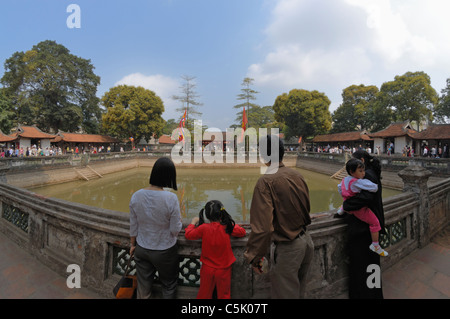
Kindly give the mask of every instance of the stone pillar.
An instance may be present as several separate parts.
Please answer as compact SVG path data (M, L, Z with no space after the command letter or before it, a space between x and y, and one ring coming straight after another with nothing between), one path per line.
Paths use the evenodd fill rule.
M0 163L0 181L1 183L5 183L7 182L6 173L8 172L9 168L8 166L2 163Z
M106 277L105 272L107 268L107 262L108 246L107 242L100 232L93 231L85 229L83 233L84 251L84 257L81 266L81 286L89 287L98 292L102 290L97 288L101 287Z
M418 239L419 247L423 247L430 242L429 225L430 202L429 191L427 183L429 178L433 173L421 166L409 166L398 173L398 174L402 179L404 183L403 192L411 192L415 193L419 204L419 210L417 215L418 233Z

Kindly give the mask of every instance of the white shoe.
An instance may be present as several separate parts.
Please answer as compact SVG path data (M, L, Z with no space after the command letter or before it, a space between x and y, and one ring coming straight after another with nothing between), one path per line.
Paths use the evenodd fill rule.
M372 251L380 255L381 256L385 257L388 256L388 252L386 251L380 246L378 245L376 248L372 243L369 247Z

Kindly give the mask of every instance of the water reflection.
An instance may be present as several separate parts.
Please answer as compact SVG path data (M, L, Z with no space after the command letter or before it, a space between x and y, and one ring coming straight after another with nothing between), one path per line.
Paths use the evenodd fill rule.
M204 169L178 168L177 172L178 196L183 219L189 220L196 215L207 201L213 199L220 200L236 221L249 222L249 212L254 186L260 175L260 168L208 168ZM147 187L151 168L138 168L122 172L106 175L102 178L90 181L78 181L32 189L32 191L49 197L53 197L97 207L127 212L129 211L128 204L133 193L141 188ZM329 176L295 168L303 174L310 190L311 204L311 213L316 213L339 207L342 201L337 191L338 180L329 179ZM383 189L384 197L391 196L400 192L387 189Z

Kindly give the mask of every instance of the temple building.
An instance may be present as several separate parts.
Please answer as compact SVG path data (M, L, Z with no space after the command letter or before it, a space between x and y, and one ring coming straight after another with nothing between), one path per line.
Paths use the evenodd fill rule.
M70 133L59 131L55 137L50 141L54 144L59 147L66 150L68 147L70 151L78 147L81 154L82 151L89 152L93 150L93 149L97 150L102 147L106 149L109 147L110 149L114 149L117 144L120 143L120 140L109 136L104 135L92 134L74 133Z
M339 149L346 148L360 148L358 147L367 148L373 148L373 139L369 136L367 131L359 131L338 133L322 135L318 135L313 138L312 142L318 147L323 149L328 147L333 148L338 147Z
M377 132L372 133L365 131L360 131L339 133L322 135L315 136L312 141L316 147L327 148L340 147L356 148L360 147L371 150L373 153L393 155L396 154L400 155L409 154L416 156L423 155L423 151L426 146L430 150L434 148L438 155L440 151L442 157L449 157L449 151L448 146L450 143L450 124L432 124L420 132L412 128L410 121L392 123L384 129Z
M447 158L449 157L450 132L450 124L432 124L426 129L416 133L413 138L417 141L416 146L417 151L420 149L420 154L422 154L425 147L431 148L435 147L438 154L441 150L441 156Z
M381 153L398 154L402 154L404 149L408 147L412 147L413 149L417 149L415 141L416 137L414 136L419 132L412 128L412 126L409 121L400 122L392 123L384 129L374 133L369 133L369 135L374 141L374 149L380 148Z
M27 148L32 148L34 144L38 148L44 149L51 147L51 140L56 136L54 135L43 132L38 128L35 125L31 126L25 126L19 125L17 128L13 129L9 137L14 138L14 143L13 147L16 149L23 148L24 150Z

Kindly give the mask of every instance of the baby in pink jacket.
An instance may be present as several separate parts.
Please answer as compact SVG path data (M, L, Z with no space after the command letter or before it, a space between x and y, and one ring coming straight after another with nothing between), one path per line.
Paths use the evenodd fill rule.
M365 167L363 161L353 158L346 163L346 169L349 175L343 179L341 183L338 186L338 190L344 200L354 196L362 190L366 190L370 192L377 192L379 186L367 179L364 179L365 173ZM346 212L353 215L362 221L368 223L372 239L372 243L369 247L370 249L381 256L388 256L388 253L379 244L379 232L381 228L379 221L375 214L367 207L364 207L356 211ZM341 205L337 213L341 216L344 212Z

